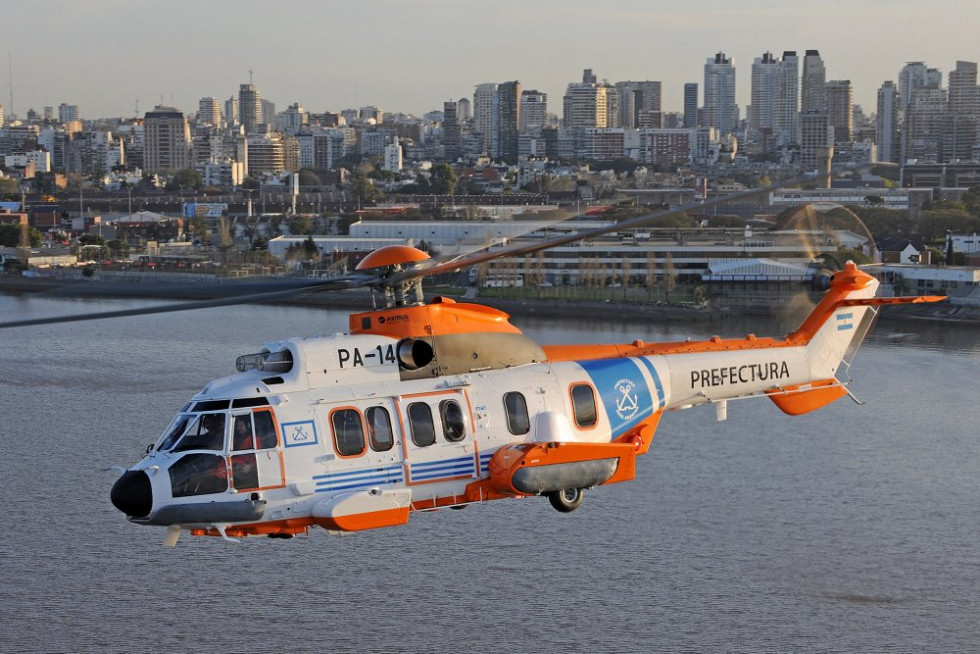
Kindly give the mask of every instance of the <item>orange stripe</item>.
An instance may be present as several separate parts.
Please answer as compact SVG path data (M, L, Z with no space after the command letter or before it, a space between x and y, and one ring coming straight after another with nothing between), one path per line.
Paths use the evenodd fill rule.
M329 530L350 531L358 531L407 524L409 517L410 507L406 507L346 515L329 518L315 518L314 522L319 526Z

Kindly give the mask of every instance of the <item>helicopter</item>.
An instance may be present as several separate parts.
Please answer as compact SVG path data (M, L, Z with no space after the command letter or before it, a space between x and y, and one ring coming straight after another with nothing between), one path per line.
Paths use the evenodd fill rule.
M276 341L236 358L236 373L210 382L187 402L137 464L121 471L110 492L110 502L134 524L167 528L166 545L175 546L182 531L236 541L249 535L289 539L318 527L331 532L353 532L407 524L412 514L506 498L544 497L561 513L573 512L592 488L635 479L637 457L648 452L663 414L712 403L719 421L726 419L729 400L766 397L788 415L809 413L850 394L841 374L872 326L882 305L942 301L934 296L877 297L878 281L850 261L829 278L824 296L799 327L782 338L756 337L649 343L545 345L528 338L497 308L443 297L423 298L422 279L504 257L514 257L644 224L661 217L766 193L787 184L783 182L526 245L438 260L409 245L389 245L367 255L351 274L276 291L144 308L0 323L1 328L149 314L281 299L303 293L369 288L382 304L350 315L347 333Z

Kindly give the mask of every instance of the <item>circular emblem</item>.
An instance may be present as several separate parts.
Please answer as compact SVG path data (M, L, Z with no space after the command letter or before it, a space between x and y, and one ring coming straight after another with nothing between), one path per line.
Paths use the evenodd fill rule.
M618 417L623 420L628 420L634 417L639 410L638 395L633 392L636 385L631 379L620 379L615 385L618 395L616 401L616 412Z

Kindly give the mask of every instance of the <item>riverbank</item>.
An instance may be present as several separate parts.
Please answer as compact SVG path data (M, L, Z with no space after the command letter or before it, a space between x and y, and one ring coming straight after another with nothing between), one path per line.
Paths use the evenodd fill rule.
M716 301L707 307L697 307L649 303L645 304L588 301L480 298L465 301L495 307L515 317L567 318L571 319L593 317L608 320L642 320L662 322L712 323L742 316L785 318L790 313L805 315L810 307L792 307L783 302L770 302L762 299L748 303ZM284 280L240 280L188 281L158 277L143 279L116 279L104 281L81 278L26 277L0 274L0 292L14 294L38 294L50 297L83 298L127 298L182 301L206 300L284 290ZM884 319L923 322L938 322L973 326L980 325L980 307L946 304L916 305L884 307L881 314ZM290 298L273 300L267 303L286 306L314 306L367 311L374 307L370 291L357 290L323 292L309 292ZM300 284L309 280L288 280Z

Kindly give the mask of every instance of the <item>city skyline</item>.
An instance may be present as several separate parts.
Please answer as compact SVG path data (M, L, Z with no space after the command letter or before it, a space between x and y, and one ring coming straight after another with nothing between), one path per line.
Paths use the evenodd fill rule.
M723 50L737 68L736 99L743 119L749 102L751 62L765 52L819 50L830 79L851 79L856 103L872 113L881 83L895 79L907 61L921 61L943 72L943 84L958 60L976 61L980 54L969 46L970 29L980 22L980 6L964 0L941 0L933 4L868 0L855 7L838 0L819 4L789 0L775 7L761 0L730 3L708 0L695 9L661 6L630 0L603 9L581 1L520 4L506 0L487 6L460 6L440 0L338 4L301 0L271 12L257 2L221 0L205 4L174 0L165 6L107 0L81 2L55 0L47 3L14 5L1 12L8 24L19 26L8 38L8 70L0 96L8 115L65 103L78 105L82 118L141 116L160 103L191 113L202 97L214 96L223 102L249 80L280 109L297 101L314 113L376 104L384 110L417 114L440 109L446 99L472 98L476 84L519 80L524 88L535 88L549 95L549 110L556 113L568 83L580 80L582 69L591 68L600 80L661 80L664 111L682 112L684 82L702 82L704 60Z

